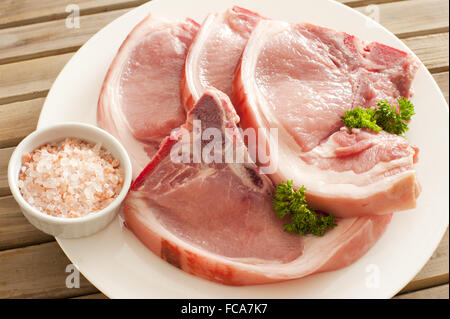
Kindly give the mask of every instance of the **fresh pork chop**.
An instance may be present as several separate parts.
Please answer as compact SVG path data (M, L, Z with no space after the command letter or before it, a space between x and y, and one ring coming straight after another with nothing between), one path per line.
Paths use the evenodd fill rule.
M159 19L149 15L133 29L121 46L108 71L101 91L98 103L97 120L99 126L108 131L120 140L130 155L133 167L133 179L139 174L159 148L159 144L172 130L185 122L185 112L180 100L179 88L187 52L191 42L199 27L197 23L189 19L181 23Z
M275 183L292 179L297 189L303 185L307 188L307 200L312 207L342 217L364 216L375 214L384 214L415 207L416 199L420 191L414 166L418 158L418 149L410 145L405 138L383 132L378 133L356 128L351 132L344 128L341 118L347 110L357 107L374 107L378 101L386 99L395 104L398 97L409 97L411 84L418 65L408 53L377 43L365 43L353 36L325 28L303 23L293 24L277 21L262 20L254 30L243 53L241 63L234 80L233 101L244 128L278 128L278 145L268 150L270 154L270 176ZM259 135L260 140L266 139L265 135Z
M173 265L187 272L222 284L233 285L261 284L303 277L313 273L339 269L352 263L362 256L380 237L389 223L391 215L363 217L338 220L338 225L322 237L293 235L283 231L284 221L279 218L272 207L273 185L267 176L259 174L257 166L249 160L238 163L228 163L221 160L209 161L207 156L196 162L186 150L193 150L196 144L206 148L212 140L226 154L224 141L232 141L233 154L246 153L246 147L236 126L239 119L226 95L214 89L208 89L188 114L186 124L163 142L157 154L135 181L122 206L126 226L153 252ZM224 138L209 140L205 132L212 127ZM188 154L185 161L179 161L181 154Z
M221 13L216 13L208 15L197 34L189 50L186 60L184 76L184 81L181 88L182 92L182 97L185 107L189 110L200 97L207 87L215 87L231 97L232 85L232 81L243 50L251 33L261 18L258 14L236 6Z

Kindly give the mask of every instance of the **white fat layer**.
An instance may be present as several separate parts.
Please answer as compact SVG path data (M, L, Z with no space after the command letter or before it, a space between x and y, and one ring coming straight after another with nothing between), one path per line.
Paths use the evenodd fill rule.
M186 58L185 71L186 83L195 102L200 98L205 89L205 88L200 79L198 70L201 68L198 66L200 60L204 43L207 43L207 40L211 34L213 34L215 30L214 26L219 25L224 22L226 13L217 13L213 14L209 14L203 23L190 47Z

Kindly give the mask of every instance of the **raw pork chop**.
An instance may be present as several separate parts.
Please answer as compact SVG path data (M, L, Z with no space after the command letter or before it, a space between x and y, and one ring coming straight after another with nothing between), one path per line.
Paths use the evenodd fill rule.
M417 161L418 149L401 137L383 132L378 133L357 129L350 133L343 125L341 118L346 110L356 107L374 107L379 100L387 99L395 104L398 96L410 97L411 83L418 65L408 53L377 43L364 43L352 35L308 24L293 24L277 21L262 20L252 33L242 57L241 63L234 80L233 100L244 128L278 128L278 147L270 150L272 179L275 183L292 179L297 186L306 185L308 202L315 208L342 217L382 214L415 207L416 198L420 191L416 176L414 165Z
M185 122L185 113L180 101L179 89L186 55L191 41L200 25L189 19L180 23L171 22L148 16L133 29L121 46L107 73L99 99L97 117L98 125L116 136L122 143L129 153L133 166L133 178L138 175L158 149L161 141L170 133L171 129L177 127Z
M391 215L373 216L338 220L338 226L321 237L309 236L303 237L283 232L283 221L277 216L272 207L273 185L267 176L259 174L257 166L249 161L239 163L211 162L203 160L194 163L193 156L185 163L174 161L177 155L182 154L183 146L192 149L197 145L207 146L211 140L199 137L209 128L215 128L225 137L216 144L221 150L226 137L234 142L233 153L247 151L236 125L239 119L225 94L209 88L188 114L187 121L183 127L163 142L157 154L133 184L122 206L126 225L153 252L173 265L189 273L217 282L230 285L260 284L302 277L313 273L337 269L351 264L365 253L381 236L390 220ZM195 123L199 119L202 124L195 129Z
M190 48L187 56L184 77L184 84L182 84L182 96L184 105L189 110L200 97L206 88L211 86L217 88L231 97L232 83L235 71L242 53L249 37L252 31L261 18L258 14L236 6L222 13L211 14L206 18L196 36Z

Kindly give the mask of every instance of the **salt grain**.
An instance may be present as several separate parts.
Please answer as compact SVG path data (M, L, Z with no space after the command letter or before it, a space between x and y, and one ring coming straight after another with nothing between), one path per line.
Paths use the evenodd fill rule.
M26 201L42 212L54 216L73 218L83 216L101 210L110 204L118 195L123 185L124 177L123 171L120 167L120 163L99 144L91 144L75 138L68 138L59 143L51 143L44 145L30 153L24 154L22 158L22 166L19 173L19 188Z

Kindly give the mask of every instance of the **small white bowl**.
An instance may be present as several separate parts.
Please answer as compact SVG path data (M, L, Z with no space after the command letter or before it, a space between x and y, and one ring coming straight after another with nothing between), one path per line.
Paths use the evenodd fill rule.
M132 178L132 166L127 152L117 139L105 131L95 126L81 123L70 122L47 127L38 130L32 133L28 136L17 146L10 159L8 169L8 181L12 194L19 205L24 215L28 220L33 225L44 232L56 237L69 238L77 238L91 235L101 230L107 226L117 214L121 203L125 197L129 189ZM119 194L110 205L99 211L85 216L74 218L68 218L51 216L41 212L28 203L22 196L18 186L18 182L19 172L22 165L22 154L30 152L47 143L60 141L68 137L79 138L88 142L95 143L99 143L117 159L124 171L124 181L123 186Z

